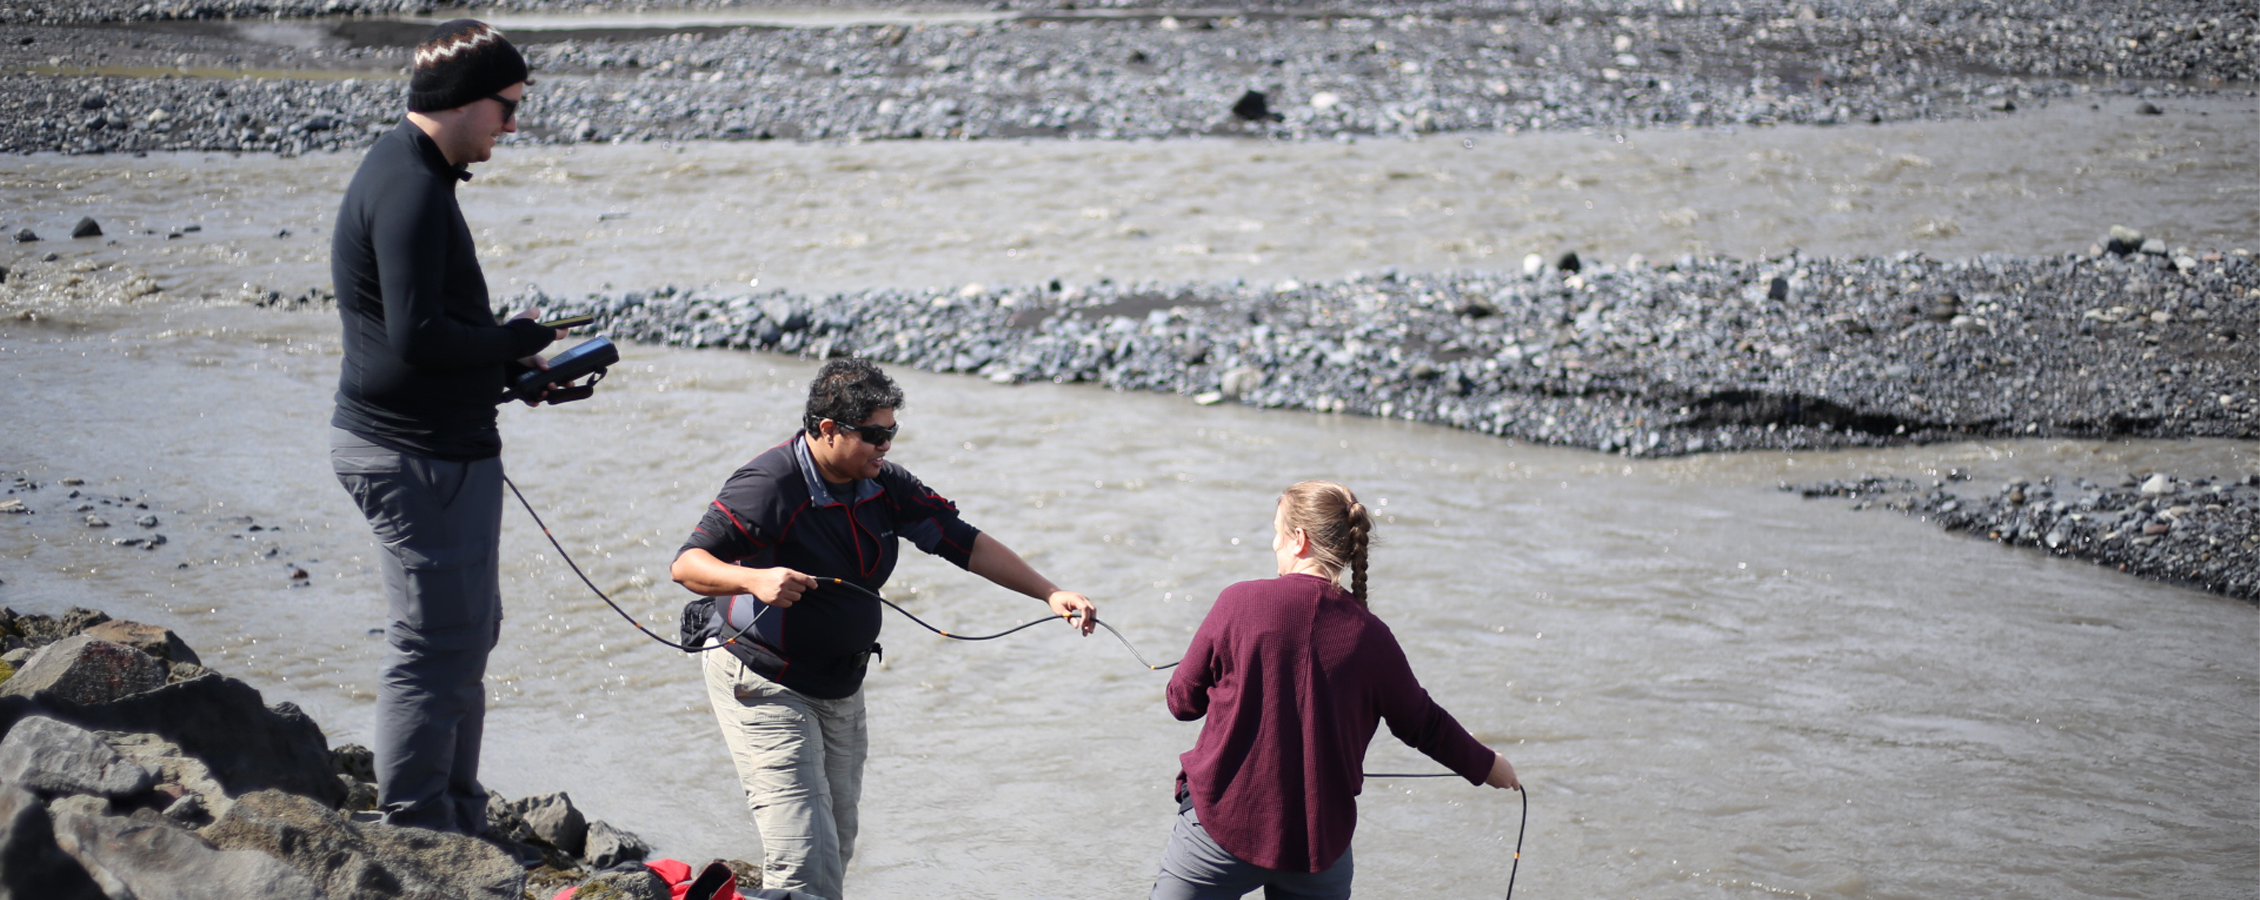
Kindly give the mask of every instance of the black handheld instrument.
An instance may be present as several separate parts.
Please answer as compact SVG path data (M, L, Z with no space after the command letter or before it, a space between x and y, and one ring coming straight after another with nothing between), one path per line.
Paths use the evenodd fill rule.
M592 395L595 384L601 380L610 365L618 362L620 358L616 348L608 338L598 336L548 359L548 368L530 370L516 376L505 399L542 400L553 404L583 399ZM571 383L587 376L594 376L588 383L575 386Z
M583 314L566 316L551 320L538 322L541 326L554 329L568 329L582 327L593 323L597 317L593 314Z

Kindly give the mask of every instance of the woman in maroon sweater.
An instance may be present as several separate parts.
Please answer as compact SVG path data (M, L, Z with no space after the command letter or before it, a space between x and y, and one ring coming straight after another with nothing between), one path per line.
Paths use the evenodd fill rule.
M1167 706L1180 721L1208 717L1194 748L1181 756L1180 810L1152 896L1156 900L1239 897L1261 886L1269 897L1349 897L1353 867L1350 846L1365 753L1380 720L1401 740L1473 783L1521 790L1510 762L1472 737L1421 688L1391 631L1366 607L1366 563L1372 518L1347 488L1327 481L1296 483L1281 496L1274 519L1278 579L1236 583L1220 594L1167 687ZM1336 584L1344 570L1351 574L1350 591Z

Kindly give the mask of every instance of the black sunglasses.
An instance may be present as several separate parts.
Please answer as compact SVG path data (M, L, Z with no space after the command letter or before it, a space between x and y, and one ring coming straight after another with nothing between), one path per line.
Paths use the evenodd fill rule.
M516 113L521 101L509 99L498 94L491 94L486 98L498 102L503 107L503 122L507 124L514 121Z
M899 424L890 426L872 425L846 425L833 420L826 420L831 421L842 430L854 432L863 441L874 446L885 446L891 442L899 431Z

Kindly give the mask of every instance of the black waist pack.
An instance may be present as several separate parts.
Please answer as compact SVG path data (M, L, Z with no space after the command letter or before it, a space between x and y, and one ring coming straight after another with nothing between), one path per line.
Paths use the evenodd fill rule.
M688 648L687 652L711 652L703 649L728 639L725 650L765 678L775 680L787 668L787 660L776 650L760 642L750 631L740 638L734 629L724 630L722 618L715 609L715 598L701 596L685 605L679 625L680 643Z

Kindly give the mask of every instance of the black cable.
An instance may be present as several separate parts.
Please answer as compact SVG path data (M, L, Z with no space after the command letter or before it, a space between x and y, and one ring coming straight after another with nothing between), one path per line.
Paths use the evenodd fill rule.
M667 639L645 627L597 586L575 562L514 483L506 475L503 480L561 557L586 586L632 626L660 644L688 653L709 652L735 643L749 633L768 608L765 604L745 626L726 639L703 647L691 647Z
M1515 878L1519 871L1519 865L1524 837L1527 831L1528 805L1527 789L1516 787L1517 792L1521 797L1521 816L1516 845L1510 870L1510 878L1506 894L1507 900L1511 900Z
M1527 832L1528 806L1527 790L1517 786L1515 789L1521 800L1521 811L1517 837L1506 895L1507 900L1511 900L1515 879L1519 872L1519 866L1524 838ZM1367 778L1418 778L1457 777L1456 773L1360 773Z
M575 562L514 483L505 476L504 481L561 557L587 587L632 626L660 644L689 653L707 652L727 646L744 637L770 608L764 603L750 621L727 640L697 648L670 641L646 628L595 584ZM814 577L818 584L845 588L865 595L891 608L922 627L944 638L963 641L986 641L1004 637L1061 617L1047 615L995 634L976 636L954 634L931 624L874 591L835 577ZM1528 803L1527 792L1518 788L1522 801L1521 819L1506 898L1511 900L1514 881L1518 872L1524 834L1527 830ZM1180 662L1153 665L1118 631L1104 621L1093 620L1116 638L1148 670L1162 670L1176 667ZM1360 773L1367 778L1426 778L1459 777L1455 772L1437 773Z
M1048 616L1033 620L1003 632L991 635L977 636L958 635L936 627L875 592L838 578L818 577L817 582L848 588L877 600L935 634L955 640L972 641L982 641L995 639L1053 620L1058 617ZM1104 628L1118 640L1139 662L1150 670L1160 670L1176 667L1178 661L1156 666L1151 663L1113 627L1102 620L1094 620L1098 626ZM1081 614L1077 612L1069 615L1070 619Z

